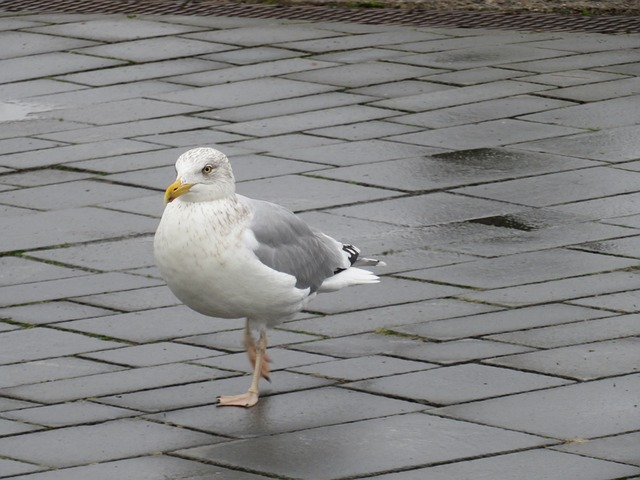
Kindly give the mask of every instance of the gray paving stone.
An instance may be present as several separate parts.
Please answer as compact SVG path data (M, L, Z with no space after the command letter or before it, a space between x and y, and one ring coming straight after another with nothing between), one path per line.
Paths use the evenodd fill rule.
M390 355L395 357L400 356L404 357L401 353L412 348L412 347L423 348L424 342L402 336L392 335L387 335L380 333L364 333L355 335L332 338L297 344L289 346L293 349L345 359L352 358L376 355Z
M619 74L589 70L571 70L558 72L527 76L526 80L529 82L546 84L561 87L568 87L578 85L589 84L624 78Z
M541 445L549 441L540 438L488 427L415 413L341 425L319 428L296 433L288 433L181 451L187 457L245 467L287 477L311 479L331 479L357 475L371 475L378 472L473 456ZM472 435L476 442L467 441ZM333 462L327 463L326 458L331 458ZM266 448L269 453L262 455Z
M186 384L227 376L228 373L205 367L178 363L174 364L131 369L57 380L48 382L2 389L1 392L15 398L31 400L46 404L58 403L109 395L121 394L161 387ZM114 344L105 347L112 348Z
M73 162L69 164L70 167L104 173L116 173L133 171L174 165L176 158L186 150L183 146L176 148L168 148L160 149L144 152L121 155L115 155L103 158ZM190 117L183 117L186 119Z
M272 372L285 369L287 370L311 364L317 364L333 360L333 357L331 357L292 350L280 347L269 347L270 367ZM195 360L191 363L199 364L224 370L229 370L242 373L253 373L253 368L247 360L247 356L245 352L231 354L222 354L207 358Z
M240 319L235 319L237 329L226 331L183 338L179 341L192 345L202 346L229 352L245 352L245 348L243 342L243 333L242 328L245 322ZM268 331L268 342L269 346L276 346L289 345L316 340L317 336L304 333L285 331L278 329ZM247 361L243 359L241 363L244 365Z
M193 57L197 55L209 54L229 50L235 48L230 46L180 37L161 37L105 44L76 50L79 53L101 57L120 59L132 62L151 62L163 60ZM215 62L209 62L209 69L213 70L229 66L226 64Z
M637 212L636 207L640 198L640 194L636 193L629 193L631 194L617 195L613 197L598 198L593 200L570 203L570 204L553 207L552 210L559 212L584 216L586 218L607 220L616 217L628 216Z
M87 244L34 252L29 255L37 258L104 271L114 271L154 265L152 242L152 236L142 236L115 241Z
M453 252L446 252L424 249L409 249L403 251L395 252L393 251L382 254L380 259L386 262L387 266L376 266L375 271L377 275L386 275L392 273L400 273L425 268L455 264L475 260L476 256L464 255Z
M101 103L121 100L145 98L153 94L158 94L186 89L186 87L158 80L147 80L133 83L124 88L120 85L109 85L100 87L88 88L78 88L74 90L35 96L26 99L29 103L36 102L63 108L79 107Z
M637 94L640 90L640 79L635 77L590 84L556 89L553 93L554 97L576 101L591 102L598 101Z
M298 366L291 369L292 371L304 373L325 378L333 378L353 381L362 380L370 378L383 377L433 368L435 365L424 362L419 362L378 355L367 356L329 361L303 366Z
M352 203L368 201L397 196L396 192L358 185L346 184L318 179L295 175L288 175L278 177L242 182L237 185L237 192L252 198L257 198L280 204L293 211L297 211L331 207L344 203Z
M301 149L296 149L280 153L282 155L289 158L341 166L377 162L388 160L404 158L420 157L435 153L432 149L416 146L412 146L381 140L373 139L353 142L343 142Z
M460 339L501 332L507 332L525 330L512 334L516 336L536 331L536 327L582 321L613 315L612 313L568 305L560 304L549 304L533 307L504 310L454 318L418 322L414 325L405 325L393 328L394 331L411 335L415 335L428 339L443 341ZM500 340L504 337L509 338L511 334L504 334L489 338Z
M435 193L382 201L377 203L377 208L373 208L369 205L359 205L332 209L331 212L339 215L414 227L443 224L468 220L479 217L505 214L515 211L518 207L504 203L481 199L472 199L467 197L445 193Z
M77 334L40 327L0 333L0 361L3 365L68 355L74 355L79 353L111 348L119 346L116 342L108 341Z
M84 296L106 291L113 292L147 287L162 283L156 280L119 273L106 273L102 274L87 275L69 278L36 282L26 284L9 286L0 288L0 306L10 306L28 303L65 299Z
M635 125L604 130L599 132L594 132L557 139L550 139L519 144L518 148L562 154L569 153L574 156L610 162L617 162L637 159L638 141L638 132L640 127Z
M615 436L590 440L589 442L579 443L573 443L559 446L555 449L565 452L575 453L582 456L591 457L639 466L640 466L640 460L637 454L637 448L640 432L634 432Z
M337 92L328 92L280 100L270 101L256 104L223 109L219 109L211 113L200 114L198 116L234 122L255 120L313 111L318 111L332 107L337 107L362 103L374 98L369 96L352 94Z
M381 139L387 136L395 135L412 132L420 130L420 128L407 125L401 125L383 121L364 121L366 122L352 124L344 126L328 127L308 131L309 135L310 134L342 139L353 141Z
M631 228L638 229L640 225L639 220L640 220L640 216L636 215L631 215L612 219L603 219L602 222L606 224L610 224L623 226Z
M44 53L69 50L88 46L95 45L95 42L85 41L71 38L59 37L34 33L23 31L4 31L0 33L0 41L3 45L3 59L12 58Z
M216 64L212 62L195 58L180 58L171 60L162 60L157 62L138 64L112 68L66 75L57 77L60 80L67 81L97 87L112 85L116 84L137 82L143 80L157 79L186 73L190 73L214 68Z
M621 292L582 298L577 300L573 300L572 303L595 308L601 308L619 312L628 313L640 312L640 305L638 304L637 297L638 291L633 291Z
M640 288L640 276L632 272L614 272L595 275L580 276L572 278L549 281L541 283L523 286L509 287L477 293L465 294L464 297L472 301L476 300L508 306L523 306L567 300L594 295L598 295Z
M436 147L460 150L466 150L475 148L498 147L528 141L553 137L560 137L583 132L580 130L568 127L561 127L510 119L489 121L474 125L464 125L423 132L411 133L389 137L389 140Z
M63 328L98 335L102 335L138 343L152 342L233 329L242 328L242 322L237 319L223 319L207 317L193 311L182 305L171 307L145 310L138 312L111 315L107 317L71 321L56 325Z
M265 25L249 26L225 30L216 30L186 35L190 38L195 38L211 42L215 42L252 47L253 46L276 44L280 43L313 39L317 39L338 36L336 32L315 28L311 25L289 24L270 24Z
M634 125L636 120L635 113L640 106L640 94L602 101L592 102L581 105L520 117L521 119L554 124L593 129L593 130L630 125Z
M35 151L18 153L5 158L1 160L3 165L23 169L27 168L46 167L53 166L69 162L103 157L108 150L116 154L125 154L159 149L160 147L150 145L146 143L123 139L118 140L114 140L96 141L87 140L82 144L60 146L54 149L47 149L44 151ZM59 134L67 134L70 132L62 132Z
M395 30L376 33L364 33L321 39L283 43L279 45L281 47L304 51L312 53L322 53L342 51L369 47L374 44L377 48L407 42L423 40L429 40L442 38L442 36L431 32L423 32L412 30Z
M111 461L84 466L60 469L54 471L26 476L24 480L84 480L88 478L95 480L112 480L116 477L120 480L156 480L165 476L172 476L192 480L208 480L214 476L218 480L255 480L269 478L236 470L230 470L219 466L209 465L203 463L181 459L173 456L165 456L157 454L152 454L131 459Z
M10 476L14 475L25 474L42 470L45 468L34 465L26 463L8 459L0 459L0 470L4 476Z
M298 52L270 46L259 46L255 47L248 47L229 50L222 52L198 56L200 58L217 62L221 62L236 65L247 65L289 58L294 58L299 56Z
M86 275L85 271L62 267L18 257L0 257L0 286L16 285L26 283L65 278Z
M556 375L583 380L589 380L636 372L640 369L639 364L639 351L638 346L640 339L633 337L564 347L519 355L515 355L489 361L494 364L540 372L550 375Z
M64 120L91 123L98 125L105 125L128 122L152 118L166 117L190 113L204 109L200 107L196 107L148 99L129 99L85 106L69 109L59 110L49 113L42 114L43 117L60 118Z
M40 427L17 421L14 421L6 419L0 419L0 437L10 436L20 434L42 429Z
M467 86L521 77L527 75L526 73L490 66L481 67L450 72L442 73L438 73L425 76L425 80L431 81L435 80L462 86ZM527 81L530 81L531 76L528 76Z
M362 48L325 54L320 54L309 57L319 60L351 64L357 64L361 62L368 62L380 60L388 60L395 57L406 56L404 52L388 49L371 47L369 48Z
M0 370L3 379L2 384L3 388L32 384L50 381L118 371L122 369L121 367L74 357L57 357L45 358L40 360L28 361L0 366ZM55 334L54 341L60 341L61 337ZM67 335L61 339L68 339L75 338ZM112 346L117 345L111 342ZM54 350L53 355L57 354ZM61 353L66 354L66 351Z
M467 105L457 106L397 117L393 117L390 121L431 128L441 128L481 122L512 117L529 113L570 107L573 103L551 99L542 100L538 97L531 95L517 95L512 97L484 101ZM538 121L536 116L527 116L522 119ZM555 122L541 122L545 123L557 123ZM570 124L560 123L564 125Z
M289 133L300 132L330 126L341 125L396 116L396 111L362 105L354 105L331 108L316 112L307 112L275 117L266 119L241 122L232 125L219 127L219 129L236 133L243 133L259 137L282 135Z
M539 41L547 40L556 38L561 34L554 32L508 32L491 29L471 29L449 28L438 28L436 31L441 33L446 36L439 38L427 39L427 41L414 42L410 41L392 47L407 51L427 53L451 50L457 50L471 47L526 43L538 40Z
M5 398L0 398L0 411L7 411L17 409L28 408L34 406L38 406L38 404L31 402L22 401L13 399Z
M145 287L136 289L122 290L114 292L102 293L76 297L77 301L95 306L130 312L135 311L151 309L174 306L180 304L179 300L175 298L163 281L153 281L157 286Z
M336 87L317 85L278 78L259 78L219 85L189 89L153 96L159 100L191 104L206 107L221 109L257 103L320 93L334 90Z
M431 157L419 157L377 162L374 166L369 163L323 171L313 174L318 176L384 187L390 187L405 191L415 191L432 190L530 175L590 166L595 164L574 158L531 153L507 149L478 149L438 154ZM332 149L336 151L337 146L328 146L309 150L308 156ZM349 152L352 146L368 146L362 142L351 142L341 149ZM363 160L368 158L372 161L378 160L374 154L369 158L366 151L362 152ZM385 146L383 142L372 140L370 146ZM399 155L403 151L412 152L405 146L399 146ZM344 163L352 161L350 154ZM391 150L392 143L387 143ZM377 155L384 155L384 150Z
M39 425L50 427L61 427L102 422L106 421L135 416L140 413L131 410L98 404L88 401L76 401L76 402L38 407L28 408L7 412L3 412L3 416L8 418Z
M169 132L185 131L197 128L207 128L218 123L210 120L185 116L174 116L133 122L129 122L112 125L83 128L44 135L48 138L66 142L83 144L111 140L120 139L124 137L129 138L146 135ZM148 146L153 149L162 149L161 145Z
M592 242L580 245L576 247L587 251L593 251L599 253L604 253L628 257L638 257L637 249L640 238L636 236L624 238L607 241Z
M302 72L312 70L321 69L334 65L334 63L326 62L314 61L304 58L290 58L252 65L232 66L219 71L203 72L177 76L169 79L177 83L198 86L222 85L227 83L253 79L270 78L296 72Z
M523 393L501 398L480 401L462 405L447 407L430 412L481 423L566 440L597 437L637 430L640 420L637 414L638 374L553 388L535 392Z
M551 87L532 84L518 81L505 80L491 83L449 89L444 91L439 91L412 95L371 103L376 106L415 112L419 112L483 101L543 91Z
M353 93L368 95L384 99L392 99L400 97L411 96L443 91L452 89L451 86L438 83L432 83L427 81L411 80L406 80L398 82L393 82L358 88L348 90ZM429 72L429 69L424 69L425 74Z
M411 79L424 74L423 68L407 65L398 65L375 62L370 63L360 63L352 65L342 65L318 70L286 75L286 77L291 79L332 85L350 88L354 88L377 84Z
M633 35L627 36L618 36L614 35L608 36L604 36L592 33L577 33L569 36L565 34L564 38L558 38L551 40L533 42L528 44L530 46L575 52L593 52L631 48L637 48L637 37Z
M37 171L23 171L11 174L3 175L0 178L0 184L3 184L22 187L31 187L70 182L87 179L94 176L89 173L65 171L52 168L47 169L40 169Z
M492 288L508 287L524 284L533 283L613 270L619 268L635 266L634 260L561 249L552 249L547 251L525 253L506 256L493 259L485 259L448 266L433 268L411 272L410 276L414 278L487 289Z
M0 193L0 202L12 205L42 210L55 209L69 209L90 206L97 206L107 202L121 200L129 200L148 195L148 190L92 180L81 180L69 183L49 185ZM68 194L73 191L73 195Z
M288 393L278 396L277 402L259 403L256 408L248 412L240 409L227 409L214 416L210 415L211 407L207 406L153 415L148 418L187 428L193 428L215 434L237 438L263 437L280 433L306 430L314 428L394 415L399 415L422 410L423 405L342 389L329 387L318 391L308 391ZM308 415L308 411L313 411L315 415Z
M390 395L414 401L437 405L448 405L533 390L548 388L566 384L571 382L543 375L529 374L512 370L474 364L465 364L454 366L437 368L346 384L346 387L377 394Z
M219 353L208 349L169 342L160 342L158 343L147 344L89 353L82 356L99 361L135 367L147 367L158 365L181 362L206 358Z
M252 154L257 152L264 153L275 156L279 156L283 153L286 153L293 149L306 148L337 143L341 143L338 140L318 137L304 133L286 133L286 134L240 141L225 147L225 149L230 148L238 148L247 150L251 150Z
M35 79L57 75L90 70L100 68L118 65L122 65L123 61L74 54L63 52L53 52L10 59L0 60L0 83L7 83Z
M446 480L454 478L474 478L480 480L527 480L533 478L543 478L547 480L564 480L568 478L580 478L586 480L602 480L621 477L638 473L637 469L629 466L611 462L600 461L575 455L559 455L555 452L547 449L535 449L523 452L513 453L437 466L405 472L394 473L377 477L380 480L421 480L427 478L431 480Z
M583 239L594 240L598 239L605 240L618 237L632 235L634 231L627 229L610 229L597 222L590 222L586 223L575 223L563 226L558 226L530 231L509 230L498 232L493 236L486 236L481 244L470 239L452 243L449 248L456 251L474 255L493 257L501 255L513 254L552 248L571 246Z
M86 125L74 122L63 122L55 120L42 120L35 118L27 120L7 122L3 122L3 128L0 134L0 138L22 138L26 135L31 135L46 134L54 132L59 132L77 129L86 127Z
M211 381L194 383L187 385L180 385L142 391L99 398L102 403L149 412L159 412L204 405L210 408L211 415L215 415L219 411L215 405L217 396L224 394L234 394L246 391L251 381L250 376L237 376L230 378L221 378ZM278 371L272 373L270 383L262 382L260 392L261 402L266 403L265 399L269 396L288 392L299 391L330 385L334 382L309 376L283 371Z
M380 283L373 285L355 286L348 290L344 290L317 297L308 306L308 311L332 314L392 305L397 305L424 300L451 296L463 293L460 288L447 285L432 284L389 277L385 277Z
M112 460L153 453L167 449L183 448L214 443L221 438L213 436L145 421L124 419L95 425L79 426L22 436L9 439L0 439L0 451L3 455L54 467L61 467L88 464L106 460ZM92 438L93 442L87 442L86 438Z
M640 59L640 52L636 49L620 49L612 51L591 52L578 55L564 56L557 58L545 59L534 61L513 63L509 64L509 68L531 72L540 73L548 73L571 70L582 69L599 68L607 66L636 62Z
M460 340L438 343L425 343L421 345L417 343L397 353L398 356L411 359L432 362L444 365L448 365L476 360L503 356L531 351L531 348L521 346L489 341L485 340L464 338Z
M491 310L495 308L477 303L463 302L452 299L440 299L436 300L427 300L386 307L386 306L359 311L308 319L296 320L283 324L280 328L320 335L327 335L333 337L373 331L380 328L385 329L395 326L426 322L439 319L481 313Z
M640 335L640 315L622 315L608 318L593 320L582 319L583 321L556 326L493 335L487 338L495 340L541 348L553 348L566 346Z
M169 133L154 135L136 137L137 140L170 146L175 146L190 147L194 145L209 145L225 143L248 138L244 136L217 131L210 129L202 129L189 132L179 133Z
M464 49L457 49L439 52L415 54L393 59L394 62L445 69L468 69L482 67L503 65L518 61L530 61L556 57L565 56L565 52L532 47L529 45L502 45L470 46Z
M147 168L143 170L137 170L133 172L118 173L107 176L108 180L116 182L121 182L138 185L160 191L155 194L157 200L161 200L161 191L165 189L176 176L176 168L168 165L164 167L152 168ZM164 204L160 205L164 210Z
M34 28L29 30L33 32L77 38L83 38L91 40L114 42L140 38L181 34L200 30L199 27L146 21L125 16L116 16L111 18L95 19L85 23L80 21Z
M635 63L631 63L629 64L625 64L613 66L608 66L599 68L598 71L612 72L621 74L626 75L637 75L639 71L638 68L640 67Z
M26 138L22 137L23 138L14 138L0 141L0 154L4 155L22 152L26 152L35 150L38 151L44 149L61 146L59 143L35 139ZM0 104L0 108L6 105Z

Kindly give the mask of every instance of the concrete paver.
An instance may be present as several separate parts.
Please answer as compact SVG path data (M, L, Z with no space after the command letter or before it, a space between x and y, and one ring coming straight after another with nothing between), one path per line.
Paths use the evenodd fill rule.
M612 479L640 477L638 393L640 186L640 128L638 124L640 37L636 34L524 32L209 16L35 13L25 11L0 14L0 303L0 477L17 480L314 479ZM385 260L380 284L317 297L305 311L271 332L272 375L259 405L249 410L215 408L215 396L246 388L248 365L242 344L242 321L209 318L186 309L167 289L154 266L151 239L162 211L162 191L174 178L175 157L195 145L212 145L229 154L241 193L285 204L314 226Z

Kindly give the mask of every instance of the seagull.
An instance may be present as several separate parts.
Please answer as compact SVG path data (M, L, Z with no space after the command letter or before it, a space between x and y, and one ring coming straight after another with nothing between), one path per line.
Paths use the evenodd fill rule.
M352 245L342 243L312 228L288 209L276 204L249 198L235 193L235 180L228 157L217 149L201 147L192 149L181 155L176 162L177 179L165 190L165 208L154 238L154 256L161 275L177 298L191 309L208 316L245 319L244 344L253 368L252 382L247 392L239 395L225 395L217 397L217 406L251 407L258 402L260 378L269 379L269 358L267 354L267 329L292 318L318 293L335 291L353 285L377 283L380 277L353 265L385 265L381 261L359 257L359 250Z

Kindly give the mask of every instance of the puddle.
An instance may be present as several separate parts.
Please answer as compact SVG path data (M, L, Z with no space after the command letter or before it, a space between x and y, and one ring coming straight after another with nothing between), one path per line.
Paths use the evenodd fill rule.
M41 112L52 110L52 107L47 105L32 103L16 103L0 102L0 122L11 122L29 120L38 118L35 114Z
M500 216L495 216L480 218L469 220L470 223L477 223L497 227L513 229L523 231L532 231L538 229L535 225L526 223L521 219L512 215L498 215Z

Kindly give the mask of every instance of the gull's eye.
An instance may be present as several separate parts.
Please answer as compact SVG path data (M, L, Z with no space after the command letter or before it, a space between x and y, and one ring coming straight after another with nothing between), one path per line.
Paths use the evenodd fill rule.
M209 174L213 171L213 166L208 164L203 167L202 172L203 173L208 175Z

